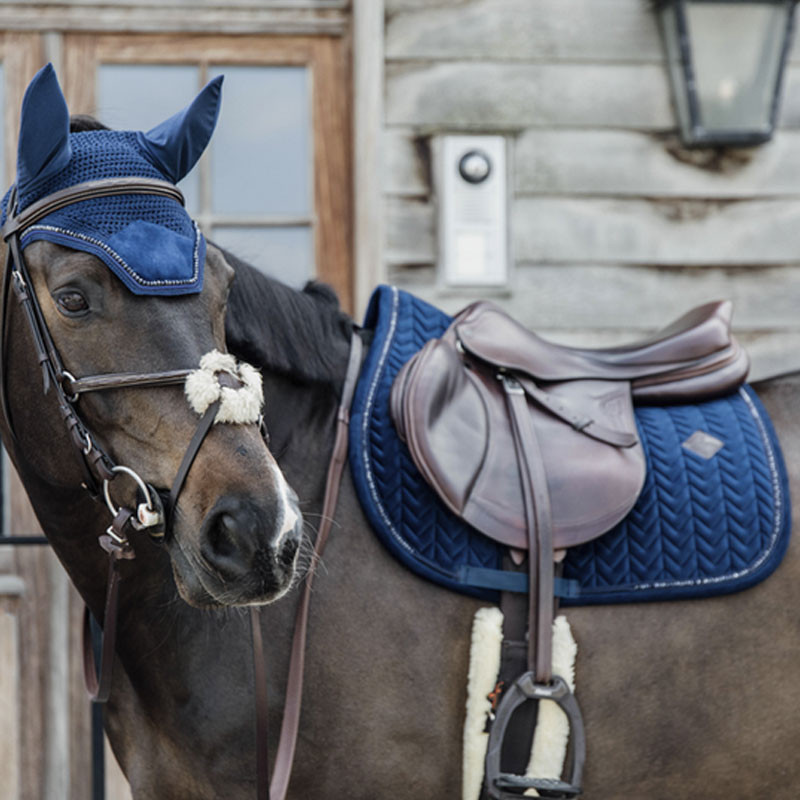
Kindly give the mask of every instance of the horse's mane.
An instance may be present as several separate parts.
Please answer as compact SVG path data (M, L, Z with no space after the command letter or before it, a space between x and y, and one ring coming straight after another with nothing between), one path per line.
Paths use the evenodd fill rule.
M230 252L222 251L236 273L230 293L226 318L226 338L229 349L237 356L257 366L307 382L337 383L341 378L341 362L346 357L352 321L340 308L334 292L323 284L311 282L300 292L262 274ZM90 115L72 115L70 122L70 132L78 132L109 129L102 123Z
M223 250L226 259L236 272L231 288L226 319L226 338L229 349L237 356L257 366L306 382L338 383L342 378L342 363L346 360L353 323L350 317L343 312L333 291L323 284L310 282L301 292L267 276L229 252Z
M107 126L92 116L88 115L72 115L70 118L70 132L76 133L97 130L110 130Z

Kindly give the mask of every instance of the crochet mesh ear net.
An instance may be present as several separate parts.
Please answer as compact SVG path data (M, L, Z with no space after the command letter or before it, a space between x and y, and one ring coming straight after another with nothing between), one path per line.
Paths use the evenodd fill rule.
M166 197L141 194L130 194L81 201L50 214L23 234L23 247L35 240L44 239L98 255L133 291L152 294L199 291L202 286L202 259L204 243L188 213L178 202ZM149 161L138 144L136 133L98 130L70 134L72 157L66 167L32 191L23 192L18 201L18 209L22 210L36 201L59 190L85 182L111 178L139 177L166 180L165 175ZM132 248L126 251L110 239L135 223L156 225L180 246L181 258L165 259L162 276L159 272L158 258L164 255L147 248ZM9 192L2 201L2 218L4 222L8 212ZM163 276L164 281L153 280Z

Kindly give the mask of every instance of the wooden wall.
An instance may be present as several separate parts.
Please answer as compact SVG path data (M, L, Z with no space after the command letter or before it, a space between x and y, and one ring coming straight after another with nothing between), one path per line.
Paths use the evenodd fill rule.
M735 327L751 348L756 375L799 366L800 318L797 312L800 295L800 47L788 69L779 131L771 143L749 150L688 151L679 144L657 19L646 0L385 0L384 261L389 280L451 310L460 307L475 294L436 285L436 203L431 180L431 138L441 133L484 132L507 136L511 181L509 216L514 267L509 288L495 297L531 326L562 341L593 343L619 341L668 322L694 304L726 296L735 299Z

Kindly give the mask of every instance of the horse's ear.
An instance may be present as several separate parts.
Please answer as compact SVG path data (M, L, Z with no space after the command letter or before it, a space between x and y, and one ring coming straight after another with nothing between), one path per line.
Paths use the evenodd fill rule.
M17 161L17 186L19 194L23 194L49 178L67 165L72 154L69 139L69 114L67 105L52 65L48 64L37 73L27 88L22 105Z
M215 128L219 112L223 77L219 76L207 84L197 97L187 108L171 117L148 132L138 134L139 143L156 166L171 180L177 184L193 167L206 147Z

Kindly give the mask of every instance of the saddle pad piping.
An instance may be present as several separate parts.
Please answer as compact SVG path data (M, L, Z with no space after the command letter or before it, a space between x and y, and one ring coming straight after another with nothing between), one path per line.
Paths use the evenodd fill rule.
M396 287L392 287L392 307L389 325L387 333L383 340L383 344L378 364L369 387L365 409L361 422L362 460L365 475L373 501L387 528L393 535L398 545L413 555L413 551L409 544L398 534L393 523L385 512L375 482L368 456L368 431L371 414L381 374L390 350L396 328L398 313L398 295Z

